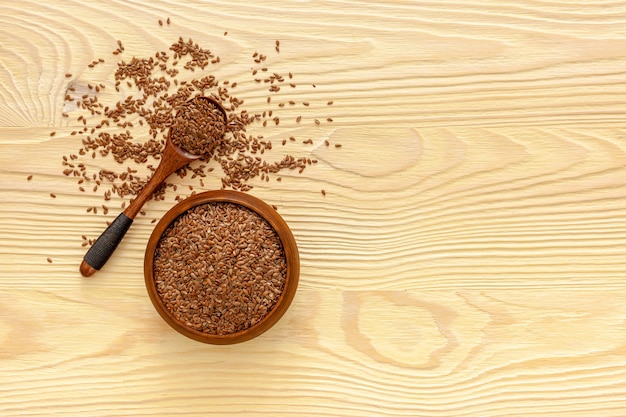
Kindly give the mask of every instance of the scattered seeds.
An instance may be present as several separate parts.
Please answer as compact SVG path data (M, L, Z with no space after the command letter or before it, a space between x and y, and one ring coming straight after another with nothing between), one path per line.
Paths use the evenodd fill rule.
M211 66L220 63L220 57L191 39L179 38L167 48L148 57L135 57L118 61L113 80L114 88L125 97L109 103L102 102L101 90L105 88L105 83L93 82L85 94L74 96L76 88L70 85L65 100L76 104L77 110L62 113L62 117L72 117L83 127L69 132L79 143L73 158L63 157L62 170L64 175L75 178L82 188L101 193L105 202L119 197L118 203L124 209L128 198L137 194L148 181L160 159L166 137L171 129L180 146L189 151L203 156L196 162L179 170L177 174L181 180L201 180L208 177L220 182L222 188L249 192L253 178L264 175L265 180L285 169L302 171L313 162L308 158L289 155L271 155L272 143L264 139L259 130L285 124L289 127L293 122L284 101L274 99L284 81L295 77L290 71L286 77L274 71L265 63L267 56L257 51L252 54L253 76L258 71L265 77L257 79L259 87L271 90L267 100L268 107L263 114L244 108L244 100L232 93L237 83L232 80L219 80L210 71ZM216 121L217 113L195 106L193 97L207 96L220 103L225 110L228 122L224 124L223 119L214 123L205 119L213 117ZM151 197L161 201L169 190L176 192L172 182L166 182ZM114 55L124 52L122 41L118 40ZM281 108L280 118L271 112ZM96 159L112 160L110 165ZM303 116L296 116L296 123L300 123ZM277 139L285 145L288 139ZM93 65L104 62L101 57ZM203 138L218 139L206 142ZM91 206L89 212L98 212ZM208 188L218 188L208 183ZM288 140L296 142L292 135ZM138 140L146 135L148 139Z

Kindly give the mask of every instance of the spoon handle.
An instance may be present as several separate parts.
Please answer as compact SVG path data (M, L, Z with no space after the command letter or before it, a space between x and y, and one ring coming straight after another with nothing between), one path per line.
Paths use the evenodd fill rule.
M113 253L123 238L129 228L134 221L123 213L120 213L117 217L105 230L91 247L85 255L80 267L80 271L83 276L91 276L105 264Z
M166 170L164 165L160 165L157 169L146 185L132 201L128 207L121 213L114 220L97 239L85 255L79 269L82 275L86 277L93 275L96 271L100 270L112 255L132 224L134 219L144 204L160 184L169 174Z
M164 180L177 169L200 157L185 152L177 148L168 140L163 151L161 162L149 180L142 189L126 208L105 230L85 255L79 269L81 274L86 277L91 276L105 264L113 253L145 203Z

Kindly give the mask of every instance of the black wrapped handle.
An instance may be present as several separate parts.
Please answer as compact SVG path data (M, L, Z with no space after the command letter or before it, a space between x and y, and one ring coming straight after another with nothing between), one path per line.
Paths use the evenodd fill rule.
M111 256L119 244L134 220L121 213L105 230L85 255L79 271L85 276L89 276L101 269Z

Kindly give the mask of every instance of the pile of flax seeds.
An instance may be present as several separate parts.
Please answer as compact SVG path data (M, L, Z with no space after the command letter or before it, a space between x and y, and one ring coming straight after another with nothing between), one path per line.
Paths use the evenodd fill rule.
M78 139L77 150L62 157L63 174L76 179L78 190L82 192L102 193L103 205L86 207L87 212L107 214L109 201L115 198L121 201L121 209L126 206L126 197L131 198L141 190L158 164L170 126L174 123L177 112L190 100L198 96L209 97L221 104L227 115L228 128L225 137L212 152L176 172L181 179L196 179L200 187L205 187L203 179L209 175L220 178L222 189L248 191L253 188L252 179L281 181L280 172L284 170L297 170L301 174L306 167L317 163L316 159L282 153L282 158L268 158L273 148L272 141L264 139L263 135L247 131L280 124L284 108L310 107L309 101L286 100L281 97L281 89L296 89L293 72L283 74L271 71L266 62L268 56L255 50L251 55L251 76L258 92L267 92L267 108L262 111L247 109L244 102L236 93L238 81L220 80L211 73L211 67L220 64L220 57L191 39L185 40L180 36L166 51L159 51L149 57L125 57L125 47L119 39L112 53L117 61L112 86L116 91L115 98L127 93L124 98L108 104L101 101L107 82L91 83L84 86L70 81L65 97L65 102L75 104L75 110L63 113L63 117L74 118L79 126L70 133ZM162 200L168 192L174 192L176 201L186 197L174 182L165 182L153 195L153 199ZM292 135L277 142L283 146L294 141L305 146L314 144L313 139L298 140ZM317 125L334 122L330 116L307 120ZM308 122L298 115L287 121L295 126ZM87 66L92 69L104 63L105 59L97 58ZM94 240L83 237L83 246L92 244ZM280 42L276 41L273 53L280 53ZM147 168L145 175L140 173L139 166ZM194 194L193 185L188 185L189 191ZM333 100L325 102L326 107L333 104ZM328 148L330 144L327 139L323 144ZM73 74L67 73L66 78L71 79Z

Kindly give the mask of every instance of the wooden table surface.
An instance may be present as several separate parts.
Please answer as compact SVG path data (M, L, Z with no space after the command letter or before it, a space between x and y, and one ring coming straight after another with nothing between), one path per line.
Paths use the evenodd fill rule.
M345 1L73 1L51 2L0 0L0 50L0 415L5 416L193 416L626 416L626 53L626 1L405 2ZM253 52L266 54L269 71L292 72L298 88L280 93L311 106L285 106L281 125L253 128L274 141L273 156L289 153L319 160L301 174L287 171L280 181L253 181L250 193L277 207L296 237L302 262L299 288L291 308L277 325L254 340L231 346L204 345L175 333L157 314L146 293L142 269L145 246L155 223L175 203L173 191L163 201L149 201L108 265L90 279L81 277L77 268L85 252L81 235L95 239L126 199L113 198L108 215L88 213L85 208L103 204L101 192L80 192L75 178L63 175L62 157L80 149L80 139L70 133L83 125L64 98L68 88L103 83L102 102L115 103L114 74L118 62L165 50L180 37L197 42L221 57L209 70L221 79L240 82L239 91L249 112L268 111L266 85L252 81ZM174 178L180 195L221 187L217 169L199 187L197 180ZM90 170L120 167L111 157L87 160ZM112 55L119 39L126 48L120 56ZM281 147L279 141L293 135L299 140ZM106 62L89 68L100 57Z

